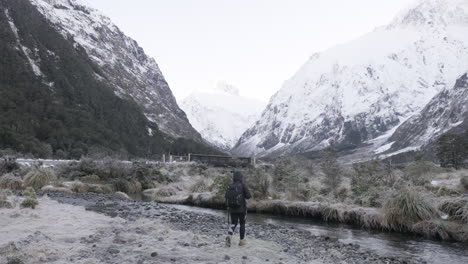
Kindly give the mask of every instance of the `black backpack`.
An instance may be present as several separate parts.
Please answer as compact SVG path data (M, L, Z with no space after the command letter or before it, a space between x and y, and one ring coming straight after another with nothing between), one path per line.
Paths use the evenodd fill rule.
M244 201L243 183L232 183L228 188L225 195L226 199L226 204L228 208L236 209L237 208L241 207Z

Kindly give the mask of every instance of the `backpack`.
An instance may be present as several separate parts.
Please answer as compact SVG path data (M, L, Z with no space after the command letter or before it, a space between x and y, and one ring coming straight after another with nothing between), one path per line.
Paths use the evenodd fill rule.
M228 208L236 209L237 208L241 207L244 201L244 197L243 184L241 183L234 183L229 186L226 192L226 204Z

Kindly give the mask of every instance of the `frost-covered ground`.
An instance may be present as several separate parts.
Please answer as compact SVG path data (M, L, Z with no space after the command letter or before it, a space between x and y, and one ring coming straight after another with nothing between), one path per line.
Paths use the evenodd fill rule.
M352 243L344 243L330 237L313 235L309 231L275 224L260 224L248 222L247 233L249 244L245 247L234 246L228 249L224 245L226 219L221 216L193 211L187 211L153 202L122 200L110 195L51 193L51 199L46 197L40 198L40 205L36 210L14 209L2 209L0 216L0 233L5 234L0 243L0 264L15 256L27 263L268 263L425 263L420 260L379 255Z
M277 243L254 239L249 241L249 245L242 248L236 245L231 248L224 247L222 238L215 238L187 231L176 230L158 219L143 218L130 220L119 217L113 217L85 210L85 207L59 203L47 197L39 198L40 205L34 210L17 208L8 210L4 209L0 210L0 263L6 263L15 259L19 259L25 263L175 263L263 263L267 261L273 261L287 263L297 263L301 261L285 254Z

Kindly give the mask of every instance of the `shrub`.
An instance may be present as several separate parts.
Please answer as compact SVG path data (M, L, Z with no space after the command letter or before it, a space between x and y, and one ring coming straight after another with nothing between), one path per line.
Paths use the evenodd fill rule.
M0 178L0 188L4 189L8 189L13 190L21 189L23 183L21 179L18 177L14 176L14 175L9 173L1 177Z
M273 172L273 185L277 191L283 191L295 189L300 183L299 178L299 173L297 170L297 166L292 158L282 157L275 162L275 166Z
M466 176L462 176L460 180L460 184L462 185L465 190L468 190L468 175L464 175Z
M396 191L393 195L385 204L383 208L384 210L385 220L388 228L395 230L404 230L421 221L431 220L440 216L436 208L435 208L423 197L415 190L411 188L404 188L404 189Z
M414 185L419 186L423 186L426 184L430 183L431 179L431 175L434 173L438 173L444 171L433 163L428 161L417 161L412 163L411 163L405 168L404 173L403 179L408 182L410 182Z
M335 150L331 147L328 148L323 151L323 158L321 164L321 169L325 176L322 181L325 187L334 192L338 189L341 184L342 180L342 170L340 165L337 160L337 155Z
M263 199L270 197L270 194L272 182L272 177L262 169L250 168L252 169L249 169L245 178L245 181L251 192L254 198Z
M8 157L0 159L0 175L7 173L10 173L19 169L20 167L15 158L11 158Z
M220 175L215 178L211 188L217 190L216 194L216 198L219 199L224 199L224 195L227 188L232 182L232 177L228 174L224 174Z
M23 201L20 206L23 208L28 208L35 209L38 204L39 204L37 200L32 198L28 198L24 200Z
M125 192L123 193L131 194L138 193L142 191L142 187L141 183L138 182L133 180L129 181L124 179L119 179L114 182L115 189L116 191Z
M396 177L393 171L390 163L385 163L378 160L374 160L366 163L354 164L353 167L354 172L351 178L351 189L355 195L361 195L367 192L371 188L379 187L383 186L386 187L390 187L394 185L396 181Z
M51 170L44 168L35 168L26 174L23 184L27 187L31 187L37 190L40 189L46 185L48 185L50 181L56 179L55 175L54 174Z

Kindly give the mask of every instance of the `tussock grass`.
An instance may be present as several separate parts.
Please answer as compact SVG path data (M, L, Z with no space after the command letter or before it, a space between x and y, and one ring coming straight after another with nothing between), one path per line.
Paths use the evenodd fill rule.
M102 182L101 181L99 176L92 174L93 175L89 175L82 177L81 177L80 181L81 181L85 183L90 183L94 184Z
M413 232L424 235L427 238L434 238L443 240L447 240L451 239L450 230L448 230L447 226L443 221L439 220L428 220L426 221L422 221L413 225L411 229Z
M122 179L118 179L118 180L114 182L114 189L117 191L123 192L129 194L140 193L142 190L142 186L140 182L133 180L127 181L129 180Z
M195 193L199 193L206 192L211 190L212 182L211 183L208 179L200 178L190 187L190 192Z
M422 196L415 190L411 188L404 188L404 189L397 191L385 204L383 208L384 210L385 222L388 228L392 230L403 231L408 229L413 225L421 221L431 220L431 219L440 217L438 211Z
M0 188L3 189L17 190L22 188L23 181L18 177L14 176L15 175L8 173L10 174L6 174L1 177L0 178Z
M458 198L456 199L452 199L443 201L439 206L439 210L445 213L449 216L451 220L462 220L462 216L465 214L462 212L467 210L463 208L467 208L468 204L468 198Z
M25 189L22 193L23 196L28 197L33 199L37 199L37 196L35 190L31 187L29 187Z
M153 193L157 196L162 197L168 197L176 195L176 189L170 186L166 186L164 187L156 188L155 192Z
M23 185L27 187L31 187L37 190L47 185L52 181L56 179L54 172L48 169L44 168L35 168L33 169L27 173L24 179Z
M20 205L22 208L28 208L35 209L38 204L39 204L37 200L32 198L28 198L24 200L23 201Z

